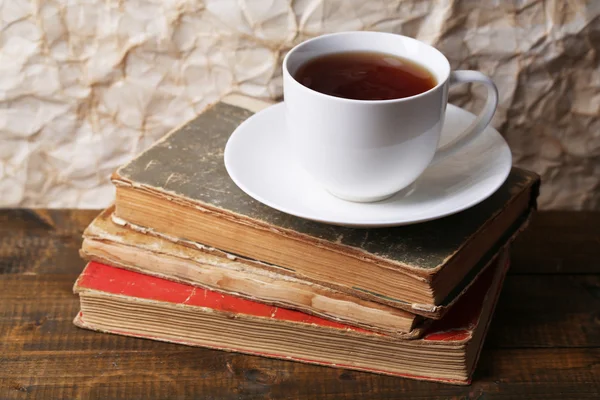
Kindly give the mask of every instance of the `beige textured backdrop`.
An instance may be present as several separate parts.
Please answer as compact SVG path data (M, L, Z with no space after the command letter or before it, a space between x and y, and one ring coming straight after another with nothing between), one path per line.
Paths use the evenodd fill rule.
M113 170L175 126L201 112L209 103L232 91L255 96L276 98L281 95L280 62L288 48L307 38L327 32L346 30L378 30L405 34L435 45L448 56L454 68L481 70L491 76L499 87L502 100L493 125L503 133L513 150L515 164L535 170L543 176L544 184L540 202L543 208L600 209L600 0L513 0L406 0L402 1L350 0L46 0L0 0L0 206L99 207L107 205L114 195L107 179ZM452 101L475 111L479 105L480 91L465 86L452 93Z

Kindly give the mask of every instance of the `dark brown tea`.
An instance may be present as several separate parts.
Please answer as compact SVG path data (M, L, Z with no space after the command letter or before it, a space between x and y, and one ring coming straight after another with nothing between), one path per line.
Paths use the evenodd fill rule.
M436 81L433 75L426 68L406 59L388 54L376 52L345 52L330 54L315 58L307 62L298 69L294 77L299 82L305 86L314 90L325 94L349 99L362 100L384 100L395 99L413 96L427 91L436 86Z

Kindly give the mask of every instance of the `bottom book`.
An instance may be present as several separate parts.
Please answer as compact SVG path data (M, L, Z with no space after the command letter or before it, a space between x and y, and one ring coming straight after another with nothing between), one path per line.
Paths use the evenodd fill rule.
M405 340L332 321L300 312L269 305L94 262L88 264L75 284L74 291L79 295L81 308L73 323L80 327L110 333L296 361L454 384L469 384L509 265L508 249L504 249L496 255L494 262L441 320L434 321L421 339Z

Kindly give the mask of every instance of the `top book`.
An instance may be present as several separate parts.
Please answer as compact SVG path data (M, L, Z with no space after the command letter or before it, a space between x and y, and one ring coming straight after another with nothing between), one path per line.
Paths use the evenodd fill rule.
M235 102L222 101L210 107L195 119L172 131L150 148L116 171L111 178L116 188L115 218L189 245L203 245L261 261L265 268L327 286L366 299L390 305L432 318L440 318L440 307L452 301L486 266L481 260L495 252L518 233L535 207L540 178L534 173L514 168L505 183L488 199L461 213L433 221L403 227L367 229L341 227L310 221L282 213L254 200L238 188L228 175L224 165L223 152L228 138L238 125L267 104L236 98Z

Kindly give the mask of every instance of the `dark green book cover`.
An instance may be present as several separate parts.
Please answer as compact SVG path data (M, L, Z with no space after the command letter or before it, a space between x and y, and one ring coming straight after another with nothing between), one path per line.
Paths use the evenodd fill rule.
M306 220L277 211L256 201L241 191L229 177L223 163L223 151L228 138L237 126L253 113L249 110L239 106L219 102L193 120L172 132L113 175L113 182L117 187L116 215L136 224L153 228L153 220L134 216L137 204L125 204L118 194L121 187L136 190L197 209L197 213L209 213L222 217L239 226L267 230L290 240L303 241L321 250L333 251L363 261L365 265L380 265L383 269L396 271L433 286L432 305L442 305L458 284L505 233L508 229L517 230L514 225L534 208L538 192L539 177L533 173L515 167L501 188L489 198L468 210L438 220L402 227L367 229L341 227ZM251 243L242 249L238 246L220 241L212 242L212 234L187 235L170 224L167 234L199 242L248 257L275 264L300 276L319 281L325 278L317 273L306 271L290 257L283 260L265 259L254 252L258 243ZM398 292L373 291L359 281L354 286L344 282L341 286L392 304L406 302ZM506 221L491 244L487 241L486 248L467 246L488 230L492 221L501 219L512 208L521 207L511 212L511 221ZM449 287L446 282L437 283L440 273L456 261L473 265L460 267L461 272ZM475 251L479 256L470 258L460 253ZM443 275L444 281L454 274L450 271ZM526 205L517 206L518 201Z

